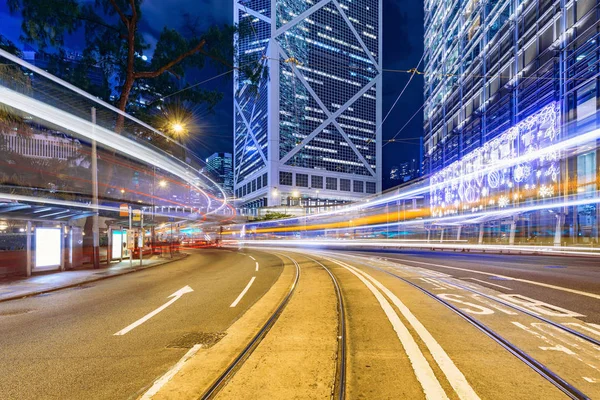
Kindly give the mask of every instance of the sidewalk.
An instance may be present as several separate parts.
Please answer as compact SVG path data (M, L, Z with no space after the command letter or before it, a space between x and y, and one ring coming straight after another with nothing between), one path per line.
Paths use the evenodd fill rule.
M112 264L108 267L97 269L90 269L48 273L41 275L36 275L29 277L22 277L6 278L0 279L0 302L37 295L101 280L142 270L185 258L188 254L173 255L173 259L167 258L162 258L154 256L148 259L144 259L141 268L139 265L139 260L133 260L133 264L131 267L129 260L124 261Z

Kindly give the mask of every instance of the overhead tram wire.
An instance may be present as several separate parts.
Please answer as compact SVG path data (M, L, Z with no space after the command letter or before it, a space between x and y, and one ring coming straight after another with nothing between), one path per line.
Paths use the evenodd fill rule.
M410 118L400 129L392 138L385 141L386 143L381 147L385 147L387 144L398 141L396 139L399 135L410 123L416 116L417 114L421 112L425 105L424 101L423 104L417 110Z

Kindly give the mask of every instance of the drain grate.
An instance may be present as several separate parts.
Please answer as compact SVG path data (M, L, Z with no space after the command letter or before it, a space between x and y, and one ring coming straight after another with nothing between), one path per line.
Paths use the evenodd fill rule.
M0 311L0 316L12 316L24 314L34 311L31 309L14 309L12 310L8 310Z
M187 333L178 339L167 345L167 348L184 348L188 349L192 347L197 344L201 344L204 349L209 348L213 346L226 336L226 332L190 332L192 333Z

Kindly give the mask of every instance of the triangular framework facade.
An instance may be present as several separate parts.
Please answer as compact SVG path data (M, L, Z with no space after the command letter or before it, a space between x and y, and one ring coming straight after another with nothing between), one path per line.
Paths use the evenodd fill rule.
M351 179L361 179L381 191L381 84L382 75L381 56L381 0L355 0L351 2L328 0L309 2L301 0L237 0L234 4L234 18L236 23L250 24L252 33L239 40L238 64L251 55L268 65L269 81L253 94L247 92L248 85L240 72L236 72L234 97L235 139L235 183L237 196L246 199L263 195L270 205L280 205L271 201L270 190L279 187L279 171L297 171L304 174L311 174L318 170L322 175ZM268 185L263 185L257 193L245 191L265 173L268 178Z

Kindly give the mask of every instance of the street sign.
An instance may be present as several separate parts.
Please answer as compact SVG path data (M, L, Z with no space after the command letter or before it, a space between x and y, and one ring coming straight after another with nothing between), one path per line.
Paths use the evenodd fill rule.
M127 248L131 251L133 251L135 247L135 239L134 230L126 230L127 246Z
M129 216L129 208L127 204L121 204L120 207L120 214L119 212L120 217L125 217Z
M133 221L136 222L140 222L141 220L141 210L133 210Z

